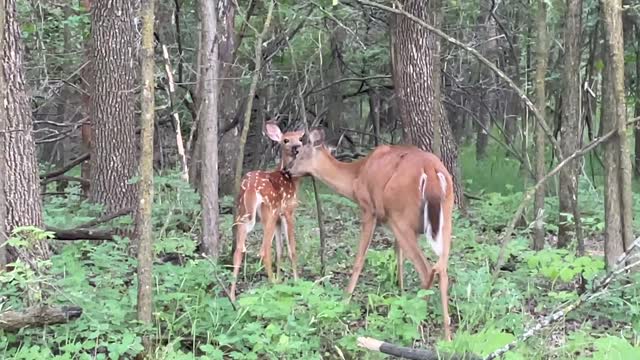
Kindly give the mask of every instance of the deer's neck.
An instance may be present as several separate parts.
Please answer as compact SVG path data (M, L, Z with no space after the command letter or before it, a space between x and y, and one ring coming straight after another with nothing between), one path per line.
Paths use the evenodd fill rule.
M354 180L356 179L363 164L361 160L356 161L349 163L340 161L336 159L330 154L328 150L323 149L315 170L312 175L330 187L336 192L350 199L354 200L354 193L353 188Z

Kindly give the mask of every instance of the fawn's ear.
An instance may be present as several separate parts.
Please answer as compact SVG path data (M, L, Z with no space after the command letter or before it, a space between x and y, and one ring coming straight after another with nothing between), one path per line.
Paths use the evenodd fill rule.
M272 140L277 142L281 142L282 138L282 133L278 126L274 123L268 121L265 125L265 130L268 137Z
M324 144L325 134L323 129L313 129L309 135L309 140L311 144L315 147L320 146Z

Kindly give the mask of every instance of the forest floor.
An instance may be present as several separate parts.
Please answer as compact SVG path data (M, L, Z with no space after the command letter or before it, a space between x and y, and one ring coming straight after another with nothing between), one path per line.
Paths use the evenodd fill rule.
M491 279L502 231L522 199L521 191L480 193L481 201L470 201L468 218L455 213L453 242L449 264L450 286L450 308L454 337L453 342L443 342L441 307L437 282L432 290L420 290L416 272L407 260L405 264L405 293L401 294L397 285L393 237L387 228L379 225L352 300L346 302L343 292L350 275L360 230L356 205L320 186L326 234L326 272L321 274L319 231L312 188L306 179L299 193L300 205L296 218L297 249L301 279L294 283L287 258L282 282L269 284L257 254L262 235L261 225L250 236L239 284L238 301L235 310L222 289L230 283L231 214L223 215L220 224L224 248L218 265L198 254L196 244L200 215L198 196L174 174L156 178L154 222L156 261L154 265L154 327L149 330L156 344L155 359L380 359L384 356L357 348L357 336L367 336L406 346L420 346L450 352L470 351L482 356L510 342L546 315L579 296L581 275L586 279L586 290L604 273L601 235L603 219L601 194L596 190L582 194L584 231L589 251L586 257L576 257L574 249L558 250L549 245L539 253L529 250L529 229L522 226L506 248L506 263L496 280ZM0 333L0 359L130 359L142 349L140 334L143 330L136 321L136 260L128 255L128 238L109 242L84 241L56 243L57 255L42 265L43 273L35 273L25 266L0 276L0 305L19 309L28 303L73 304L83 308L83 315L75 321L42 329L25 329L18 333ZM603 296L586 304L516 348L505 359L621 359L640 358L640 286L632 282L622 291L619 281ZM78 194L66 198L48 197L45 209L47 225L70 228L94 218L99 209L86 204ZM550 244L555 241L556 198L547 198L547 216ZM118 218L105 226L132 226L131 218ZM420 242L431 263L436 259L423 236ZM231 198L223 199L222 208L231 207ZM640 210L640 197L635 199L636 210Z

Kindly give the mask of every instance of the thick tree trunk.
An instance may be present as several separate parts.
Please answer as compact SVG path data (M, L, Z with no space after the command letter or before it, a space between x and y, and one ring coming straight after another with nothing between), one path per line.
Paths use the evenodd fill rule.
M402 120L405 140L427 151L432 151L432 146L434 142L434 122L439 121L441 132L441 142L440 151L443 162L452 174L454 181L456 203L460 206L463 200L457 161L457 145L452 135L450 126L445 118L440 96L440 89L436 89L434 85L441 82L434 77L440 77L439 57L440 49L439 39L430 32L402 15L397 15L395 19L396 25L393 30L394 41L393 45L394 65L393 72L396 94ZM437 13L434 6L434 1L428 1L406 0L403 6L406 11L437 26Z
M202 212L202 252L209 256L216 258L220 252L218 229L218 122L219 66L219 44L216 39L217 25L217 13L215 3L207 0L199 0L202 31L202 41L200 49L200 79L199 89L202 94L198 96L200 100L199 127L202 131L199 135L201 142L201 151L202 166L200 183Z
M4 28L3 65L3 70L5 85L5 108L7 116L6 131L3 135L3 153L6 169L4 192L6 199L6 216L4 220L8 231L20 226L30 226L43 227L42 209L35 142L32 134L33 126L30 104L25 86L22 42L21 38L20 27L17 21L16 0L6 0L5 8L6 12L6 23ZM50 255L50 250L46 241L34 241L33 246L19 249L9 249L9 252L33 265L35 259L47 259Z
M607 145L605 156L607 169L605 169L605 256L609 270L615 264L615 260L621 253L626 251L634 240L632 229L632 200L631 183L632 173L630 152L625 132L626 128L626 113L624 83L624 56L622 18L622 0L601 0L604 27L606 56L605 68L606 82L603 81L603 94L607 103L603 102L603 109L608 106L609 110L603 110L603 120L604 131L617 130L616 134Z
M134 11L130 0L97 0L93 3L92 20L92 58L94 78L91 102L91 117L93 127L91 153L91 184L90 199L104 205L107 213L135 205L137 197L137 185L132 182L137 170L138 156L136 141L134 109L135 74Z
M138 280L137 317L145 326L150 326L152 322L152 295L153 283L152 278L153 246L152 212L154 191L153 184L154 117L155 109L154 92L155 88L154 73L154 6L155 0L144 0L141 12L143 24L142 35L142 58L141 138L140 142L141 148L141 154L139 171L140 175L140 187L138 204L139 208L137 219L138 248L137 250L138 266L137 270ZM149 336L143 336L143 343L146 354L152 354L151 343Z
M581 36L582 28L582 0L567 0L567 10L564 34L565 55L563 83L563 97L562 116L560 133L562 153L566 156L576 151L579 145L580 127L581 118L580 113L581 106L580 97L581 90L580 71ZM558 247L565 247L570 244L571 240L576 237L579 226L578 199L578 182L580 161L574 161L561 170L559 177L559 218Z
M544 0L538 0L537 4L538 6L536 20L537 33L536 50L536 66L535 81L536 105L539 111L546 120L546 95L545 80L548 64L549 48L547 36L546 9L546 4ZM545 189L544 185L539 187L535 193L534 206L536 218L534 226L534 236L532 248L535 250L541 250L544 246L545 240L544 217L544 209ZM545 134L542 126L536 123L535 134L535 147L536 151L535 162L536 160L535 169L536 183L540 181L545 175Z

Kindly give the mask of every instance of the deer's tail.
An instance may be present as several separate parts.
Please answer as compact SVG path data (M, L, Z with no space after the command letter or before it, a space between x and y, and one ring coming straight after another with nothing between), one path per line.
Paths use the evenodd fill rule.
M423 170L420 178L419 187L419 191L421 196L423 233L425 234L432 248L439 257L443 252L442 227L444 222L442 205L446 190L447 183L444 175L434 170L429 171Z

